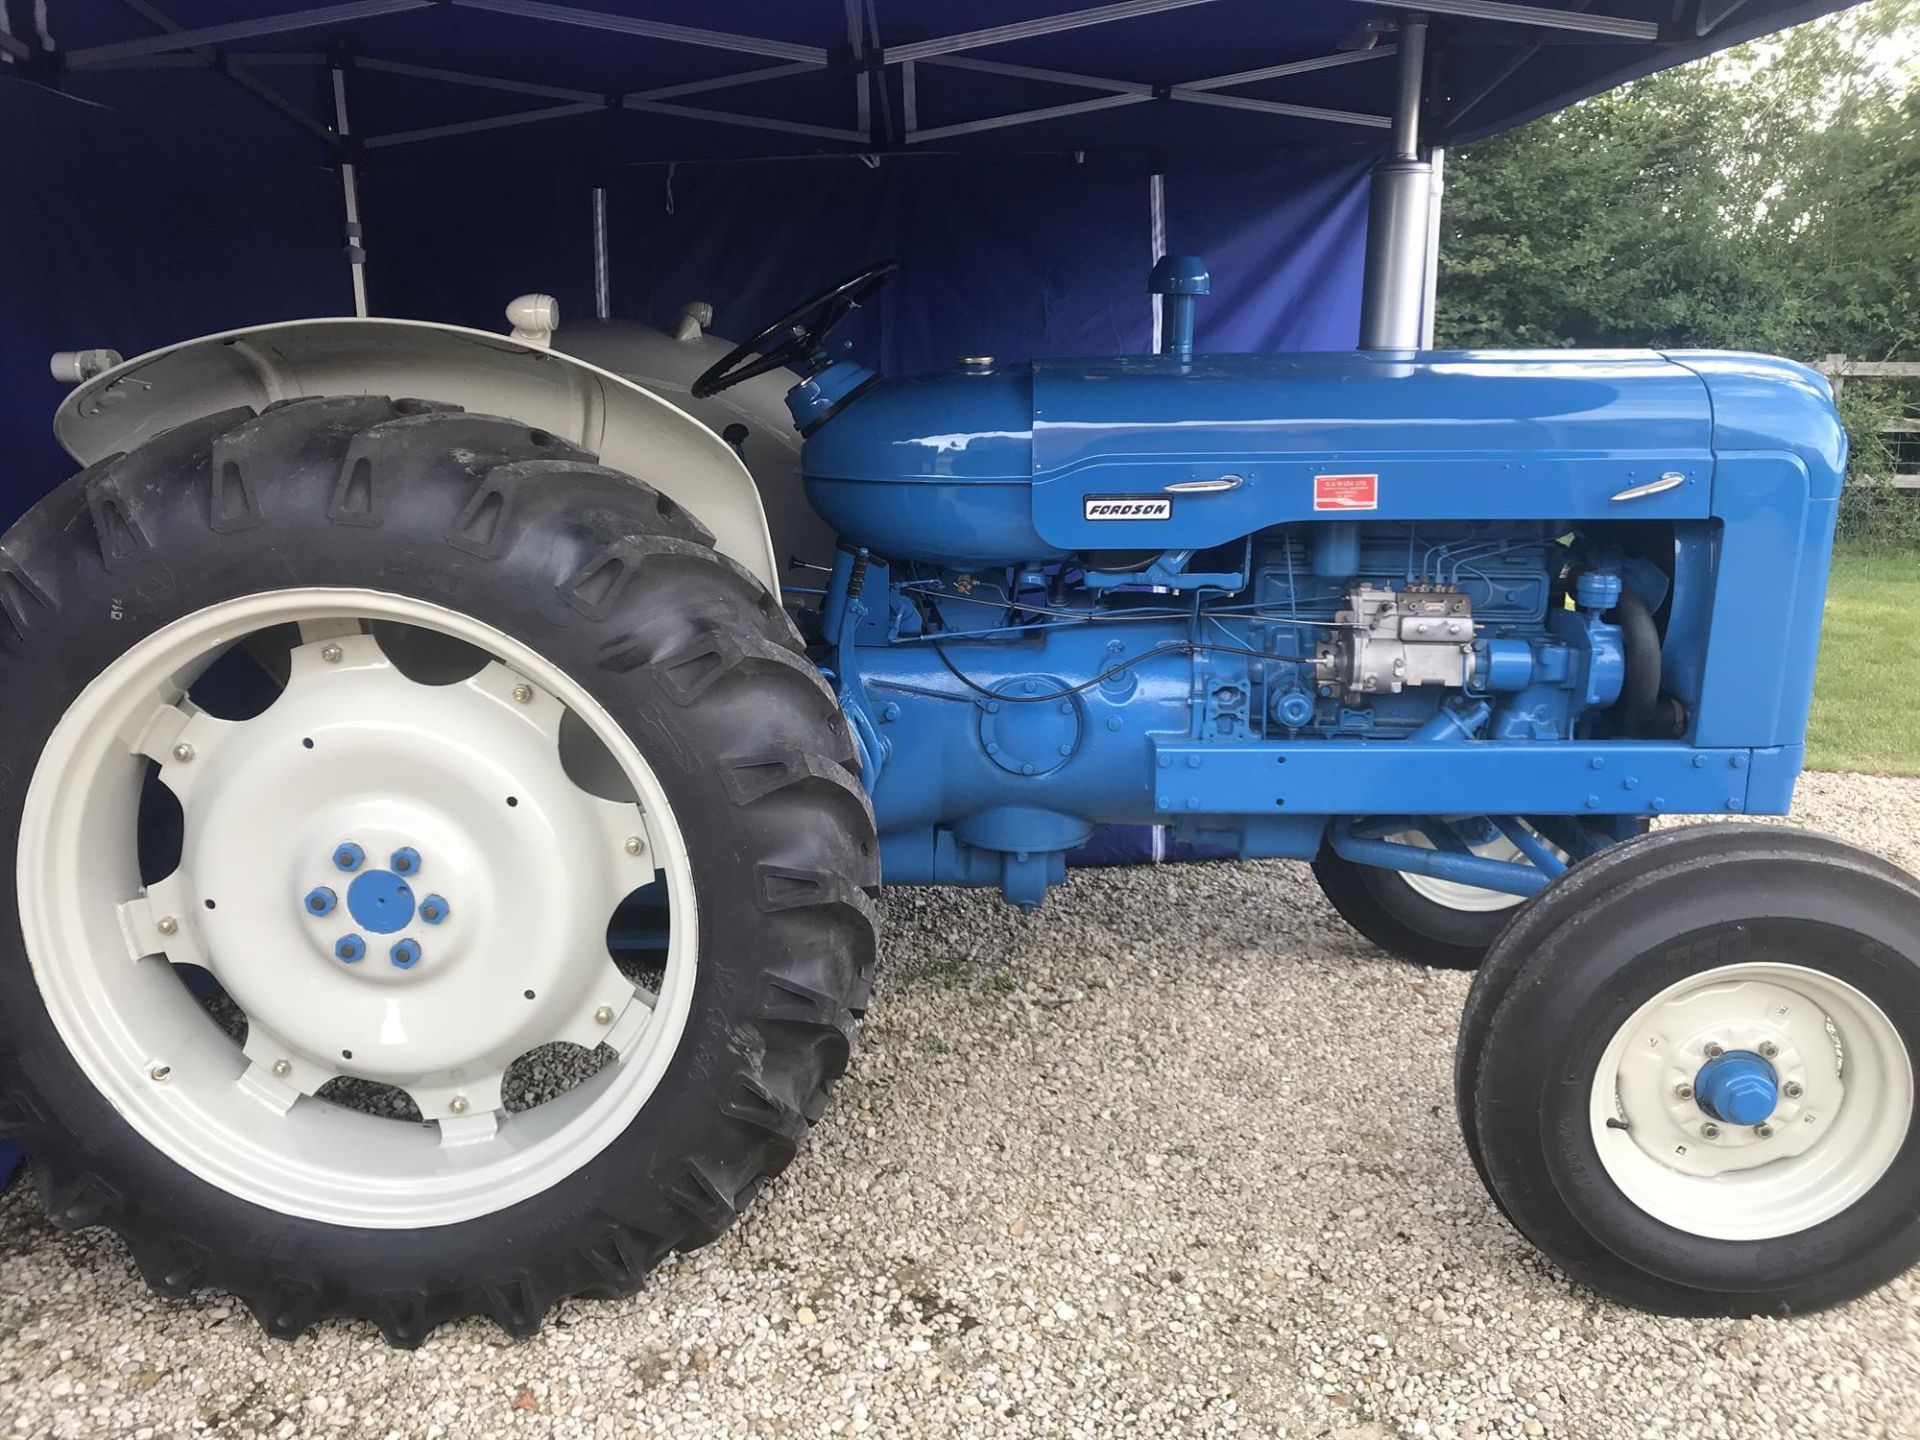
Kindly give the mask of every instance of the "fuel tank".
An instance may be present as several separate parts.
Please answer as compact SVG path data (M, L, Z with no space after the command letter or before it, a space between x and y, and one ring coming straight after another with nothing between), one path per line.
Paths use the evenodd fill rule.
M1002 368L962 367L959 371L882 379L868 388L808 437L801 456L807 497L820 516L844 538L886 556L966 566L1014 563L1067 553L1041 539L1032 525L1035 367L1019 365Z
M1204 549L1283 522L1343 517L1386 520L1573 519L1682 519L1706 517L1712 505L1712 405L1699 367L1649 351L1431 352L1414 355L1363 352L1057 360L1002 366L967 363L951 372L877 381L809 437L801 461L810 502L842 536L887 557L964 567L1006 565L1098 550ZM1748 387L1787 384L1775 373L1749 373L1738 357L1719 357Z

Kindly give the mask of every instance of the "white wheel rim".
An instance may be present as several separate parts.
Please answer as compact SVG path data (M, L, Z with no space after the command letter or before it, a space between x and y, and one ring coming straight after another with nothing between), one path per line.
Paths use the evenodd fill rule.
M1492 913L1511 909L1522 903L1526 897L1410 871L1397 872L1412 891L1433 903L1452 910L1469 913ZM1488 841L1468 847L1475 856L1506 862L1528 863L1519 848L1503 834L1497 834ZM1391 841L1433 849L1432 841L1421 831L1406 831L1384 837ZM1556 854L1564 853L1549 845Z
M1913 1071L1898 1030L1873 1001L1841 979L1807 967L1768 962L1719 967L1676 982L1652 998L1618 1031L1602 1056L1591 1090L1591 1132L1605 1171L1633 1203L1657 1220L1694 1235L1725 1240L1758 1240L1799 1232L1831 1218L1855 1203L1884 1175L1906 1141L1914 1099ZM1717 1046L1729 1054L1766 1056L1777 1083L1776 1109L1760 1124L1731 1124L1703 1110L1690 1088Z
M189 615L135 645L93 680L57 725L35 770L23 815L17 872L23 936L49 1014L81 1068L125 1119L168 1157L218 1188L279 1212L344 1225L406 1229L449 1224L498 1210L547 1190L601 1152L641 1111L678 1046L692 1001L698 925L690 864L663 787L625 733L577 682L528 647L478 620L429 603L374 590L300 589L243 597ZM257 719L225 722L197 709L182 691L217 654L248 633L291 622L301 627L285 692ZM658 992L637 988L610 959L605 928L619 899L654 877L663 881L672 916ZM516 1057L550 1041L609 1046L615 1059L568 1093L514 1114L503 1110L502 1075ZM395 621L467 642L494 658L469 680L434 686L405 679L361 626L364 621ZM179 869L143 889L134 844L140 792L149 757L182 805L185 835ZM636 802L603 799L578 786L561 766L560 720L569 711L605 749ZM411 1094L428 1124L415 1125L351 1111L312 1093L338 1073L395 1085ZM245 1049L233 1045L171 971L183 962L208 968L250 1019ZM360 924L383 889L412 924L384 935ZM392 885L391 851L418 850L411 904ZM303 895L322 884L338 892L337 909L321 918L303 911ZM367 952L351 965L334 958L335 931L361 934ZM354 875L333 868L332 850L351 839L368 857ZM388 956L404 938L423 947L417 964ZM351 881L389 871L350 908ZM418 908L431 893L447 907L432 925Z

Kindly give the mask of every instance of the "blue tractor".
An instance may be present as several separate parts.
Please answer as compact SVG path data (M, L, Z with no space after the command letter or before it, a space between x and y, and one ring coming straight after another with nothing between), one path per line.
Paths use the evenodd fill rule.
M1791 362L1716 352L1193 354L1204 267L1173 257L1154 268L1167 319L1163 354L1011 364L974 356L939 374L883 379L828 347L831 329L894 273L872 267L714 356L687 401L718 406L753 384L786 392L811 526L839 537L793 585L774 562L767 510L741 460L769 436L710 423L549 344L552 315L519 305L515 339L392 320L300 321L196 341L84 376L57 427L85 467L0 540L0 666L12 729L0 800L19 846L0 983L0 1118L27 1149L56 1222L115 1227L156 1290L226 1287L283 1337L329 1315L372 1318L397 1345L472 1312L525 1335L562 1296L631 1291L666 1253L714 1238L794 1154L847 1062L874 968L880 884L988 886L1033 909L1097 826L1152 825L1227 855L1308 860L1339 913L1391 952L1478 971L1459 1032L1457 1101L1469 1152L1501 1210L1564 1271L1621 1302L1683 1314L1792 1313L1860 1295L1920 1257L1914 1070L1920 1039L1920 885L1860 848L1747 819L1786 812L1798 772L1846 444L1824 380ZM529 1103L522 1058L557 1043L591 1055L573 1089Z

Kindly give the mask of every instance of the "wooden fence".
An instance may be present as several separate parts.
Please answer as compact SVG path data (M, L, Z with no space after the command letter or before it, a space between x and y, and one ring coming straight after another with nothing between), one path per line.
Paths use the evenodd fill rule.
M1841 354L1830 354L1813 367L1827 377L1837 401L1847 380L1852 378L1905 380L1920 384L1920 363L1852 360ZM1909 418L1888 421L1881 429L1894 456L1893 484L1900 489L1920 490L1920 419Z

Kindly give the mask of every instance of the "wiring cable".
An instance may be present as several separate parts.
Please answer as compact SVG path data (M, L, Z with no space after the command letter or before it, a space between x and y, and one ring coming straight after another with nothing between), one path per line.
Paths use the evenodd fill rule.
M1135 656L1118 661L1089 680L1073 686L1041 695L1009 695L979 683L958 668L938 641L931 641L930 647L945 669L967 689L981 696L1003 703L1051 703L1079 694L1134 666L1159 655L1208 651L1233 653L1275 662L1300 664L1313 663L1304 657L1273 654L1248 647L1184 641L1162 642ZM871 683L883 686L886 682L877 680Z
M1057 616L1081 624L1103 624L1192 619L1191 611L1171 608L1097 611L1027 604L1002 599L992 599L932 589L923 582L908 582L896 587L903 592L926 595L941 602L955 602L1003 610L1014 609L1034 614ZM1255 601L1242 604L1207 606L1205 614L1247 616L1274 622L1321 629L1348 629L1331 621L1294 615L1265 608ZM1023 627L1011 622L992 631L964 632L971 634L988 634ZM901 637L901 642L932 637Z

